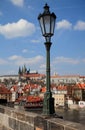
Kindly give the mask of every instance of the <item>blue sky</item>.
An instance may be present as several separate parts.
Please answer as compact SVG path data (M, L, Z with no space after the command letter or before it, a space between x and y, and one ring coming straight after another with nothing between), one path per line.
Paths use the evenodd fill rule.
M46 52L44 44L45 40L42 35L41 32L37 18L39 14L43 12L43 7L47 2L50 7L50 11L55 13L57 16L54 35L51 39L52 43L50 54L51 54L51 74L56 73L62 75L72 74L76 74L85 75L85 12L85 0L0 0L0 75L9 74L17 74L19 66L21 67L25 64L28 70L30 68L31 71L37 71L40 73L45 73L46 63Z

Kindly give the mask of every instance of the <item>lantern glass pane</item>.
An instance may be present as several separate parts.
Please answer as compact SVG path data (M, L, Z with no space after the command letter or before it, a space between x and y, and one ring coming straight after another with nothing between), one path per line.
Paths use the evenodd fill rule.
M45 36L48 36L50 33L50 16L46 15L45 17L44 15L44 19L45 31Z
M51 32L52 36L54 33L55 21L54 17L51 16Z
M41 16L39 23L40 21L41 32L42 30L42 34L43 36L45 32L43 19Z

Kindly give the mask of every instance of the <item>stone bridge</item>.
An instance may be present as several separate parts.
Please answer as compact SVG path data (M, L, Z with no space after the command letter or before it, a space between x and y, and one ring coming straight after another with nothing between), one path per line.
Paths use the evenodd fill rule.
M11 108L4 106L0 105L0 130L85 130L85 125L81 125L81 124L68 121L66 121L62 119L57 118L54 116L55 117L51 116L48 116L48 117L34 113L28 112L22 110L18 110L13 108Z

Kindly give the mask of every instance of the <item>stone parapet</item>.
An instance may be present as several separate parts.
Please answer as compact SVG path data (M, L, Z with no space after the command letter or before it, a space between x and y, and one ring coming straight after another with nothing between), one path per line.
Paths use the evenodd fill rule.
M53 117L54 116L50 117L52 116L48 117L42 116L37 116L35 119L35 125L37 128L41 128L41 130L85 130L85 126L79 123L69 122L71 121L66 121L62 119L56 118L55 116Z
M40 115L35 113L27 112L23 110L19 110L12 108L10 108L5 106L1 106L0 104L0 130L85 130L85 125L81 125L81 124L68 121L66 121L62 119L57 118L54 114L54 116L47 116L49 117L42 115Z

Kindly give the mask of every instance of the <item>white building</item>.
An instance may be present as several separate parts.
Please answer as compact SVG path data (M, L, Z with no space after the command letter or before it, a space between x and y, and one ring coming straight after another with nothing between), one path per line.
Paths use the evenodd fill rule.
M85 80L85 76L75 75L60 75L62 76L58 75L54 75L52 76L51 77L51 83L55 83L58 84L63 83L68 84L73 83L84 82Z
M17 75L4 75L0 76L0 78L1 82L5 81L3 80L5 79L9 80L10 79L18 80L19 78L19 76Z

